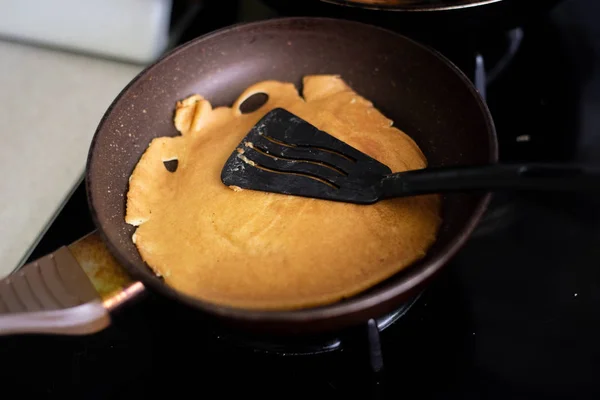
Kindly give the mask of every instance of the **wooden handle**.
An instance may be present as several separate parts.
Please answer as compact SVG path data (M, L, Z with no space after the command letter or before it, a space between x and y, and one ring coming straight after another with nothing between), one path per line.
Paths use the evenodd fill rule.
M110 317L99 296L86 274L66 247L62 247L56 251L22 267L19 271L0 281L0 335L27 333L78 335L93 333L102 330L110 324Z

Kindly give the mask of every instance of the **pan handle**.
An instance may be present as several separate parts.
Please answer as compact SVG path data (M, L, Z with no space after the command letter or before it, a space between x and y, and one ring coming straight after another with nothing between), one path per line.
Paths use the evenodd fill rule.
M94 333L103 329L110 325L110 316L97 292L89 279L67 247L63 246L56 251L20 268L17 272L0 281L0 336L25 333L78 335Z

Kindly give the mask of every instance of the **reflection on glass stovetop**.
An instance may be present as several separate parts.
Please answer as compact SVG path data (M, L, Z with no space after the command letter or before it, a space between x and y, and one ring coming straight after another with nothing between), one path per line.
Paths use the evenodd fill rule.
M391 397L448 398L554 398L599 397L600 389L594 374L600 367L600 313L600 271L597 267L600 256L599 201L576 195L499 194L495 197L483 222L463 250L403 315L381 333L385 374L379 376L381 394ZM15 384L30 381L33 375L38 384L26 386L34 393L49 395L75 395L79 398L117 398L192 390L200 397L214 389L222 396L240 391L274 397L292 388L297 395L345 396L371 392L373 377L369 367L366 340L359 334L345 336L335 352L298 357L262 351L264 346L206 326L190 310L184 310L163 299L151 296L116 315L114 326L89 338L14 337L0 340L0 360L13 366L4 374ZM582 0L555 9L551 18L502 36L494 44L466 54L450 49L447 55L474 79L477 53L481 55L489 73L485 96L496 122L502 161L589 161L600 156L600 138L593 135L600 127L600 122L589 117L589 109L595 105L589 92L600 79L600 70L591 63L600 59L600 35L585 27L583 5L590 3ZM30 256L32 260L62 245L72 242L94 228L88 214L84 188L81 184ZM497 75L489 74L511 48L517 53Z

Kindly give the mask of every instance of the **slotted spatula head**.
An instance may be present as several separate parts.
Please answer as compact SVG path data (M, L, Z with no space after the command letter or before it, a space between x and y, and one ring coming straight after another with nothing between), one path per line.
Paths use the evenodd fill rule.
M284 109L278 108L269 112L254 126L229 157L221 173L222 182L230 187L339 201L363 204L370 204L378 201L381 193L381 180L392 171L383 164L323 131Z

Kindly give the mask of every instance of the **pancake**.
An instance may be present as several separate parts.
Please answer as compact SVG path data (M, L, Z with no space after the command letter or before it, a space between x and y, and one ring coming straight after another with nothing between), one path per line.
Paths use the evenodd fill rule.
M427 160L415 142L375 108L372 103L355 92L339 76L318 75L304 77L302 97L292 83L274 81L259 82L246 89L231 107L214 107L198 93L176 103L174 124L181 136L155 138L141 157L131 176L127 195L126 222L137 227L132 239L146 264L171 287L187 295L216 304L248 309L289 310L329 304L356 294L382 281L423 257L435 239L441 222L439 196L431 195L381 201L372 205L359 205L227 187L220 180L221 171L228 157L252 127L271 109L282 107L388 166L395 172L425 168ZM256 111L244 114L238 108L245 100L256 93L267 93L268 101ZM169 172L163 163L169 160L177 160L177 170Z

